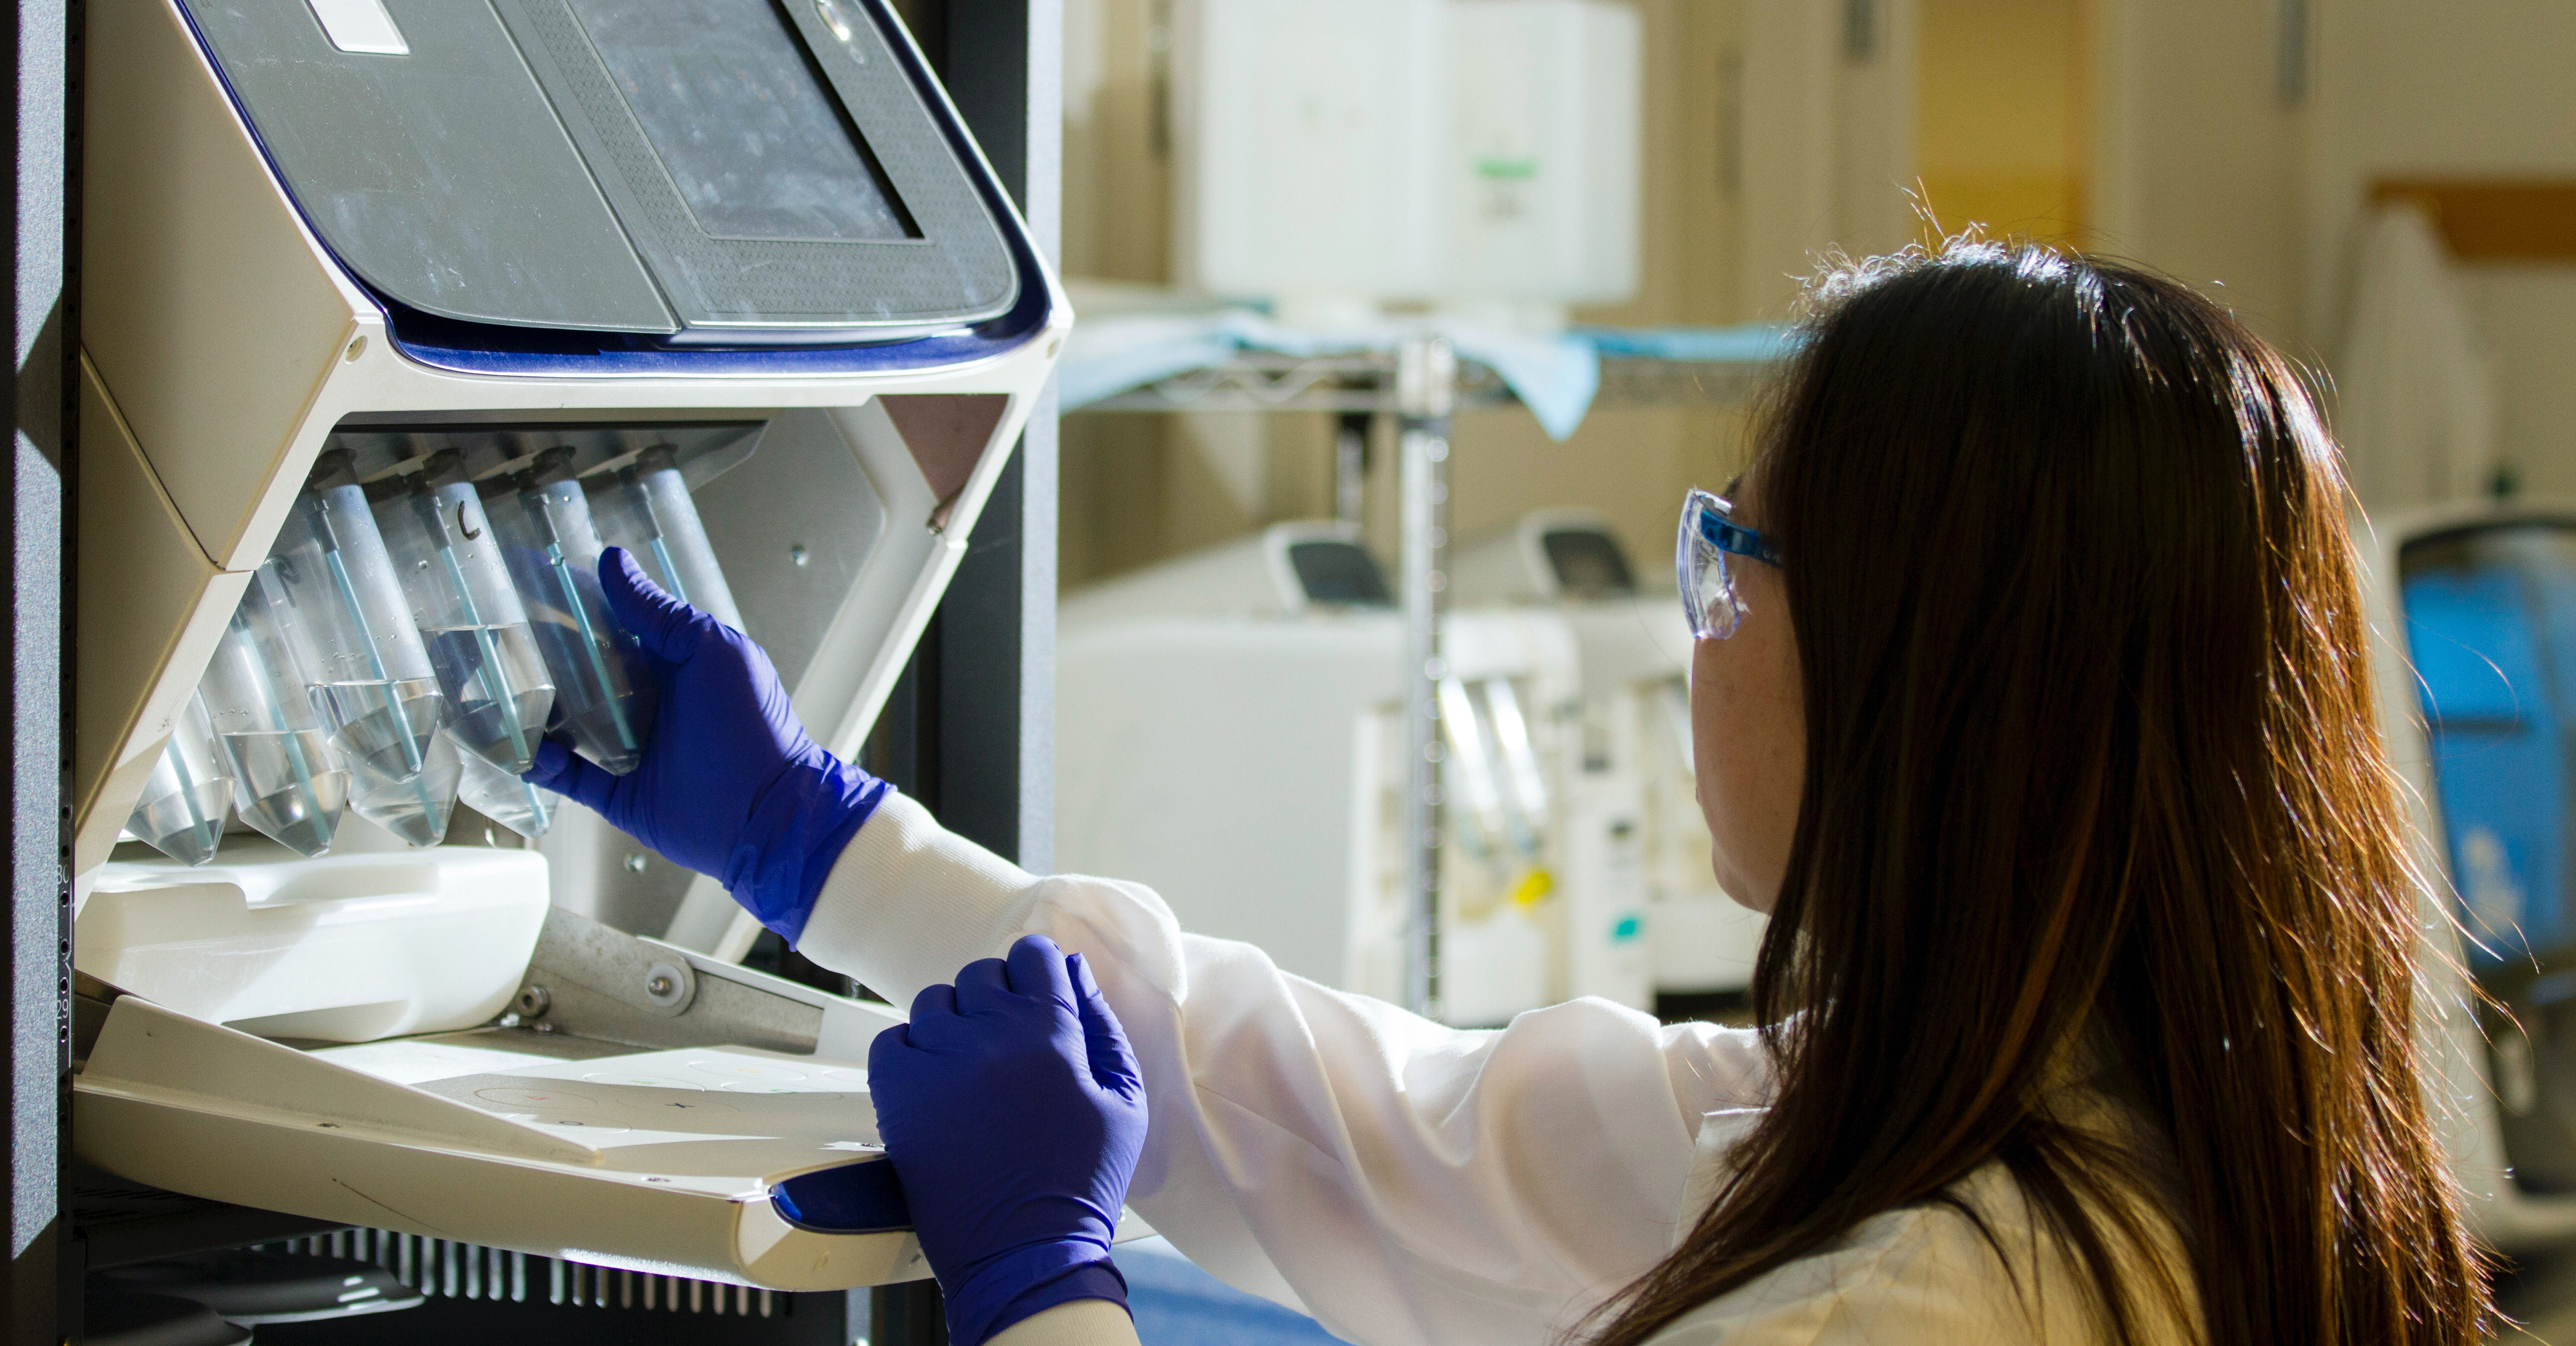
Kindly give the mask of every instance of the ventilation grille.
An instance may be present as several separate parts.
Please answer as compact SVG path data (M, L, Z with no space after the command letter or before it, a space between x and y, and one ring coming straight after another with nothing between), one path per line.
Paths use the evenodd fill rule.
M695 1279L630 1271L378 1229L358 1228L255 1246L262 1250L293 1255L328 1256L374 1263L428 1297L522 1301L535 1299L561 1306L764 1317L792 1314L795 1298L767 1290Z

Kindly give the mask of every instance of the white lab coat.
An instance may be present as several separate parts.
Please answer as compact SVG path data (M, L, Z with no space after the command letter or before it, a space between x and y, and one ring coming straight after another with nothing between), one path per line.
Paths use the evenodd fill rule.
M1151 1125L1129 1204L1195 1262L1233 1286L1303 1310L1359 1346L1545 1346L1667 1253L1722 1180L1727 1149L1769 1097L1766 1064L1752 1032L1701 1024L1668 1025L1606 1001L1582 1000L1522 1014L1505 1030L1459 1031L1281 972L1257 947L1183 934L1160 898L1140 885L1080 877L1037 878L942 829L916 802L891 795L836 863L800 941L801 952L904 1005L918 991L1034 932L1084 955L1134 1045L1148 1090ZM1697 1310L1657 1339L1673 1343L2081 1340L2080 1297L2054 1253L2042 1248L2028 1306L1969 1221L1943 1207L1897 1212L1862 1224L1837 1250L1781 1269ZM2019 1199L1998 1169L1963 1186L2009 1248L2032 1249Z

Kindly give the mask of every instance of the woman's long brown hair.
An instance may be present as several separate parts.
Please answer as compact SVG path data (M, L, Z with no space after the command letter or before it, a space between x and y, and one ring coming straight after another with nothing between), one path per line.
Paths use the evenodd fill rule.
M2412 1027L2417 928L2396 786L2376 728L2363 613L2335 453L2298 371L2228 313L2183 286L2139 270L2031 247L1971 243L1843 270L1820 284L1805 343L1766 405L1757 464L1759 524L1778 539L1805 700L1806 774L1795 838L1751 994L1780 1083L1777 1102L1735 1153L1733 1177L1674 1254L1605 1308L1598 1344L1634 1346L1697 1305L1834 1242L1873 1215L1954 1199L1951 1185L1999 1160L2072 1253L2107 1338L2136 1340L2157 1312L2147 1209L2178 1233L2204 1338L2211 1343L2471 1343L2489 1314L2484 1274L2427 1115ZM2157 1139L2146 1154L2059 1123L2037 1101L2079 1043L2108 1056Z

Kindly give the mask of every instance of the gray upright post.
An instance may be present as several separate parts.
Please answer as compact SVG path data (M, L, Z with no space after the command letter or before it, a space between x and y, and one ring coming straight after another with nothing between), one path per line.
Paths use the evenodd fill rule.
M1407 910L1406 1004L1413 1012L1436 1018L1440 1015L1439 912L1443 740L1439 688L1448 671L1441 654L1440 619L1445 604L1449 433L1455 387L1455 356L1445 338L1422 337L1409 340L1399 352L1397 399L1400 419L1400 582L1406 633L1405 702L1408 785L1405 802Z
M973 532L969 549L942 602L937 628L938 812L945 825L1041 873L1051 862L1057 497L1056 397L1050 384ZM1060 232L1062 0L949 0L922 7L923 39L963 119L1023 214L1036 245L1054 261Z
M15 431L7 486L6 559L12 639L0 693L10 731L9 768L3 783L9 827L7 1096L10 1152L5 1170L10 1262L0 1314L9 1341L52 1342L77 1333L77 1261L64 1258L62 1184L69 1071L67 1013L70 987L68 829L62 810L65 740L68 493L73 466L65 364L76 337L70 259L71 129L76 108L70 4L24 0L5 25L12 89L10 324L16 344L11 386Z
M1042 873L1051 865L1057 500L1057 409L1050 383L976 525L965 556L886 715L898 720L889 736L895 766L913 777L899 781L953 830ZM1060 232L1063 0L922 0L908 9L915 33L965 122L1052 263ZM869 1340L876 1346L943 1346L947 1332L937 1288L924 1281L878 1288L868 1296Z

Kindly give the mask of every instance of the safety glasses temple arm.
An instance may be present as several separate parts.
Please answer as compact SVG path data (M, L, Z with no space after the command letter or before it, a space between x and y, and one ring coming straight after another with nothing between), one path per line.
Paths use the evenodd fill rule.
M1701 537L1710 545L1723 552L1748 557L1777 567L1782 564L1779 549L1774 542L1757 531L1735 523L1712 510L1703 509L1698 516L1698 526Z

